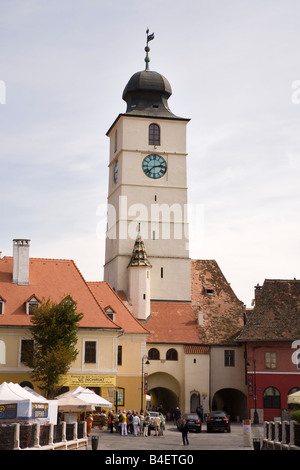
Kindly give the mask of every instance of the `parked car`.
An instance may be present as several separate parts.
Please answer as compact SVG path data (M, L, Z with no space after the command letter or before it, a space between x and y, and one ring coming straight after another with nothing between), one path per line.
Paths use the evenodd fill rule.
M208 412L207 421L207 432L211 432L215 430L223 430L229 432L231 432L230 422L230 418L229 417L224 411L214 411L209 413Z
M162 413L158 412L150 411L149 413L151 421L150 428L153 429L154 429L154 425L153 425L155 416L159 416L161 419L161 427L164 431L165 427L165 418Z
M190 413L192 414L183 414L179 420L177 422L177 426L178 430L180 430L183 420L186 420L187 425L189 430L191 431L192 430L197 432L201 432L201 421L197 414L196 414Z

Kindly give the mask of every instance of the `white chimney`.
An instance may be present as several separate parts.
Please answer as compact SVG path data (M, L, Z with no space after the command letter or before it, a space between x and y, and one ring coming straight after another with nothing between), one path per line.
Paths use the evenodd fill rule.
M13 242L13 283L20 285L29 285L29 254L30 240L26 239L14 239Z
M203 311L202 313L199 309L198 316L198 325L203 326L204 322L204 316Z

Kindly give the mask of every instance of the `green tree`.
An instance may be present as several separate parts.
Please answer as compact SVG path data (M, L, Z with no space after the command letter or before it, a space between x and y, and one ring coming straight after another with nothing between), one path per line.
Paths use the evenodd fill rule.
M34 341L34 354L27 358L26 362L28 366L32 368L31 376L38 383L40 388L46 390L48 398L54 397L57 390L60 375L66 374L69 369L72 362L76 359L78 352L76 348L77 338L78 323L84 315L77 312L77 305L70 295L68 296L59 303L54 302L49 299L41 303L35 310L31 320L32 325L30 331Z

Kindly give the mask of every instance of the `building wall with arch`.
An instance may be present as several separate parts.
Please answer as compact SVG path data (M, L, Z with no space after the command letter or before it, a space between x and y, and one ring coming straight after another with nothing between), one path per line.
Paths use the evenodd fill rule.
M161 404L167 413L171 400L172 408L176 402L182 413L187 413L193 411L190 406L194 407L197 396L199 402L204 408L204 412L208 412L209 372L209 359L208 348L197 345L169 344L152 344L148 346L148 358L150 363L147 367L148 381L148 392L151 396L151 405L155 407ZM170 390L175 396L171 395Z

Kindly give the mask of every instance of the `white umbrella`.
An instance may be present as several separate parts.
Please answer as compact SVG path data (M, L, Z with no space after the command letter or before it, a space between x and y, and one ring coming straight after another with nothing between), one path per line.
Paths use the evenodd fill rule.
M57 398L59 411L68 412L78 412L93 411L94 407L89 403L88 403L74 395L69 395L59 398L60 397Z
M78 386L78 387L59 396L62 397L72 395L74 395L88 403L94 406L101 407L113 407L112 403L108 401L102 397L91 390Z
M91 404L95 406L102 407L112 407L112 403L108 401L91 390L89 389L83 389L85 390L76 393L76 396Z

